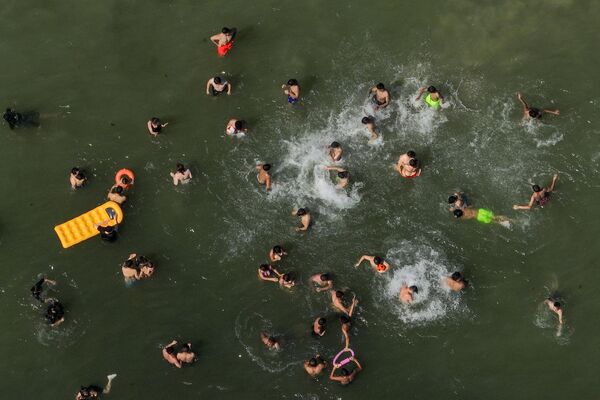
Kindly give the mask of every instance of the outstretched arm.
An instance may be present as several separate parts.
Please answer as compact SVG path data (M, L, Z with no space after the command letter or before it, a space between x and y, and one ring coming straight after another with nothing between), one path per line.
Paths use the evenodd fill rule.
M554 190L556 182L558 178L558 176L556 173L553 177L552 182L550 186L547 191L550 192L552 192Z
M426 87L423 87L419 89L418 95L415 100L416 101L418 101L421 97L423 94L427 89Z
M358 267L363 261L367 260L367 261L369 260L369 256L365 255L363 255L357 262L355 265L355 267Z
M352 303L349 310L348 315L349 316L351 317L354 311L355 307L358 302L358 299L357 301L356 296L354 296Z
M219 46L219 39L221 34L216 34L212 36L211 35L210 39L215 45Z
M344 169L339 167L333 166L325 166L325 169L328 170L334 170L338 172L341 172L346 171Z
M514 205L513 208L515 210L529 210L532 208L535 201L535 195L533 194L530 199L529 203L526 205Z
M266 185L266 189L267 191L271 190L271 183L272 185L271 177L269 176L267 176L265 181Z
M552 109L554 110L548 109L544 109L543 112L545 113L549 113L555 115L560 115L560 113L559 109Z
M230 95L232 90L232 86L231 83L228 83L227 88L228 86L227 93L229 95Z
M206 94L209 95L210 93L210 87L212 84L212 79L210 79L207 81L206 88Z

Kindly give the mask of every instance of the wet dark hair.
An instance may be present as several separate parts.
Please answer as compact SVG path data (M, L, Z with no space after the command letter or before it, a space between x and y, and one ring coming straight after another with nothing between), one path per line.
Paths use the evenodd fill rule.
M80 172L80 169L76 167L73 167L71 170L71 174L76 175Z
M308 362L309 365L313 367L317 366L318 363L316 358L312 357L314 358L311 358Z
M337 298L341 298L344 297L344 293L342 291L338 290L336 290L335 294Z
M556 301L553 304L555 308L560 309L561 307L561 303Z
M287 85L292 86L296 86L298 85L298 81L295 79L289 79L287 83Z
M455 195L452 195L448 197L448 204L452 204L456 202L458 199L459 198Z
M136 269L134 264L134 260L133 259L129 259L124 262L123 267L131 269Z
M333 141L330 145L331 148L337 148L341 147L339 142L335 141Z
M174 349L173 346L168 346L170 347L166 347L166 349L165 349L168 354L172 354L174 353Z
M266 271L270 269L269 266L270 268L269 264L261 264L259 267L260 270L262 271Z
M318 324L320 326L322 326L326 324L326 319L321 317L320 319L319 317Z
M338 172L337 176L341 179L345 179L349 177L349 172L347 171L342 171Z
M324 273L320 275L320 280L323 281L329 281L330 279L330 278L329 274L325 273Z
M533 185L532 186L532 190L537 193L538 192L540 192L542 190L540 186L536 184L535 184Z
M409 160L409 165L412 167L417 167L418 163L418 160L415 158L413 158Z
M411 150L406 153L408 157L413 158L417 157L416 156L416 155L415 151Z
M214 83L219 84L223 83L222 82L221 77L217 76L213 78Z
M269 171L271 169L271 165L269 164L264 164L263 163L262 168L265 171Z
M160 119L156 117L152 117L151 119L151 123L156 125L160 124Z
M225 34L227 34L231 32L231 30L229 28L225 27L222 28L222 33Z
M181 173L185 172L185 168L183 164L179 163L176 166L176 171Z
M245 122L246 121L241 120L237 120L234 124L235 129L238 130L242 130L244 128Z
M361 122L366 125L366 124L374 122L374 118L369 116L366 116L362 118Z
M342 376L347 376L349 375L349 371L345 368L342 368L340 371Z
M293 282L293 279L291 274L287 273L282 276L284 282Z
M385 88L384 84L380 82L380 84L379 82L376 86L377 89L381 90L385 89Z
M85 175L82 171L78 171L75 177L80 180L83 179L85 179Z
M121 178L121 183L127 185L131 181L129 177L125 175L124 174Z
M463 216L464 214L463 210L457 209L453 211L453 214L455 218L459 218Z
M123 188L119 186L115 186L111 191L111 193L113 193L122 194L123 192Z
M413 285L409 287L414 293L418 293L418 287L414 285Z
M350 323L351 321L349 317L345 315L341 315L340 318L341 323L344 324Z
M459 282L463 281L463 277L462 275L459 271L455 271L457 272L452 273L451 278L453 280Z
M429 86L427 89L428 92L431 93L436 93L437 91L437 89L433 86Z
M301 216L305 215L307 212L308 211L304 208L299 208L296 213L296 215Z
M179 351L185 352L189 352L190 350L190 346L187 344L185 344L181 347L183 348Z
M375 264L380 264L384 261L383 260L381 257L377 256L375 256L373 261L374 261Z
M272 249L274 253L278 254L282 254L283 252L283 248L279 245L275 245Z
M528 115L532 118L537 119L541 118L542 114L540 110L536 108L530 108L528 112Z

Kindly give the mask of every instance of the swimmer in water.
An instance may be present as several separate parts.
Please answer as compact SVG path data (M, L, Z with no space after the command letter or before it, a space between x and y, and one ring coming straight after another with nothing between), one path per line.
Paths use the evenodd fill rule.
M284 249L280 245L276 245L271 249L269 253L269 257L271 262L276 262L282 260L283 256L286 256L287 254Z
M279 276L279 282L280 286L285 288L290 289L295 286L295 281L293 277L290 273L286 273Z
M154 264L144 256L139 256L136 261L139 269L140 269L140 279L145 279L149 278L153 275L155 268Z
M288 103L292 104L296 104L299 100L300 96L300 87L298 81L295 79L289 79L287 83L281 86L285 95L287 95L287 99Z
M12 130L19 126L23 120L23 115L15 111L8 107L3 115L3 119L8 123L10 129Z
M223 27L220 33L214 35L210 37L211 42L213 42L217 47L217 52L219 57L223 57L230 51L233 46L233 42L237 32L236 28Z
M309 360L305 361L303 364L305 370L311 377L315 377L321 374L323 370L327 368L327 362L321 358L322 357L318 354Z
M401 301L406 304L410 304L413 302L413 298L415 294L418 294L418 290L417 286L413 286L415 285L409 287L406 283L403 283L400 291L399 296L400 301Z
M69 179L72 189L76 189L81 187L86 183L87 179L84 174L79 168L75 167L71 169L71 171Z
M173 365L178 368L182 368L182 364L180 360L178 359L176 355L174 346L178 343L174 340L162 349L162 353L163 357L168 363Z
M416 154L413 152L408 152L408 153L401 155L395 167L398 173L403 177L409 179L414 178L421 175L421 167L420 169L418 160L414 157L410 158L406 161L406 157L410 157L409 153Z
M346 368L339 365L334 364L333 368L330 374L330 379L338 382L343 385L346 385L350 383L355 379L357 374L363 369L359 362L355 357L351 357L349 362L353 362L356 364L356 368L350 373ZM340 370L340 375L336 376L335 374L338 369Z
M295 228L296 231L307 231L309 228L311 221L311 215L309 211L305 208L300 208L298 209L293 209L292 214L294 216L296 216L300 217L300 226Z
M246 134L248 130L246 121L242 120L232 119L230 119L226 127L225 133L229 136L242 136Z
M259 184L264 184L266 188L266 191L270 191L272 183L271 176L269 172L271 168L271 164L265 163L261 163L256 166L256 170L258 171L257 181L258 179Z
M312 334L316 336L321 337L325 335L326 329L326 319L322 317L317 317L314 321L312 325Z
M378 272L381 273L387 272L390 267L389 263L382 258L377 256L375 256L363 255L358 261L355 265L355 267L358 267L364 260L369 261L370 265Z
M523 107L523 119L541 119L544 113L549 113L555 115L560 115L560 111L557 109L552 110L548 109L543 109L541 110L537 108L530 107L525 101L520 93L517 93L517 98L521 103Z
M176 170L175 172L171 172L170 175L172 177L173 183L176 187L179 183L184 184L189 183L189 182L192 178L192 176L191 171L182 164L178 163L176 166Z
M218 95L226 92L228 96L231 94L232 86L228 81L223 78L217 76L208 80L206 86L206 95L218 96Z
M351 325L351 320L348 316L344 315L341 315L340 318L341 326L341 330L345 340L345 349L349 348L350 341L349 336L349 332Z
M141 279L141 273L138 268L136 264L136 260L137 256L135 253L131 253L126 261L122 265L122 272L124 279L126 283L132 282Z
M467 207L467 203L463 193L461 192L455 192L454 194L449 196L448 200L448 204L450 205L449 211L452 212L458 209L462 210Z
M314 283L316 291L320 292L333 289L333 281L328 273L319 273L319 274L315 274L311 276L310 281Z
M477 221L487 224L493 222L502 224L509 221L507 217L499 215L494 215L492 211L483 208L477 209L470 207L466 207L462 209L456 209L452 212L455 218L460 219L477 219Z
M559 176L555 174L553 178L550 186L542 188L536 184L532 186L533 194L531 195L529 203L525 205L513 205L513 210L529 210L535 205L542 207L550 200L550 196L553 191L555 187L556 182Z
M370 94L373 94L372 100L376 105L375 110L379 110L388 106L389 105L390 97L389 91L385 87L383 83L379 83L370 89Z
M544 302L552 312L556 313L559 319L559 324L563 326L563 314L562 307L561 303L550 298L546 299Z
M332 305L334 308L351 317L354 311L355 307L358 302L354 294L350 307L345 307L343 303L344 296L344 292L337 290L331 290L330 292L332 301Z
M415 101L419 101L423 94L427 91L429 93L425 97L425 103L432 109L436 110L440 109L444 99L441 93L433 86L427 87L422 87L419 91L418 95Z
M113 185L115 186L112 186L108 194L107 195L107 199L115 202L119 204L123 204L127 199L128 198L124 195L124 191L122 187L117 185Z
M64 309L61 303L57 299L49 298L44 301L48 306L47 307L45 316L46 320L51 327L55 327L63 323L65 319L64 316Z
M268 335L264 332L261 332L260 335L261 340L264 345L270 350L280 350L280 347L279 340L273 337Z
M335 188L338 190L344 189L348 184L349 182L349 172L346 170L342 168L333 166L326 166L325 169L329 171L333 170L337 172L337 173L334 178L336 184Z
M183 364L189 364L193 363L196 359L196 357L195 353L191 350L192 346L191 343L188 343L183 345L181 349L177 352L176 357L178 361Z
M76 400L87 400L98 399L100 395L105 394L109 394L112 386L112 382L117 375L116 374L112 374L107 376L107 382L106 387L102 388L98 386L92 385L85 387L82 386L76 395Z
M464 279L464 277L461 272L455 271L451 276L447 276L443 279L446 285L451 291L458 292L466 288L468 281Z
M279 282L279 278L283 275L274 268L268 264L261 264L258 269L257 273L260 280L275 282Z
M333 141L328 147L328 154L330 158L333 162L337 162L341 160L343 154L343 150L340 144L336 141Z
M43 284L46 283L53 286L56 285L56 281L48 279L44 277L39 280L30 290L34 298L41 302L45 302L42 298L43 288Z
M155 137L161 132L162 128L166 127L169 124L167 123L162 124L160 118L154 117L147 121L147 127L149 134Z
M114 242L117 238L117 225L113 226L103 225L109 221L106 221L100 224L95 224L96 229L100 232L100 236L102 240L110 242Z
M375 118L372 116L366 116L361 119L362 124L366 126L367 130L370 132L371 136L369 143L371 143L375 141L378 137L376 130Z

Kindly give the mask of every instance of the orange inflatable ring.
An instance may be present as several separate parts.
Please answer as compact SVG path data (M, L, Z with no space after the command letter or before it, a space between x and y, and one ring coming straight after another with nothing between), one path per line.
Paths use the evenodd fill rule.
M130 186L134 184L134 181L135 177L133 171L123 168L116 173L115 178L116 185L122 187L123 189L127 189Z

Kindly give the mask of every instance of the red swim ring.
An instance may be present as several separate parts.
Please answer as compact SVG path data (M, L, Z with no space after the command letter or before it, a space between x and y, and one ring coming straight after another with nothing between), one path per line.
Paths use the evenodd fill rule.
M116 185L126 189L130 186L133 185L135 177L133 171L129 170L130 169L123 168L116 173L115 177L115 181Z

